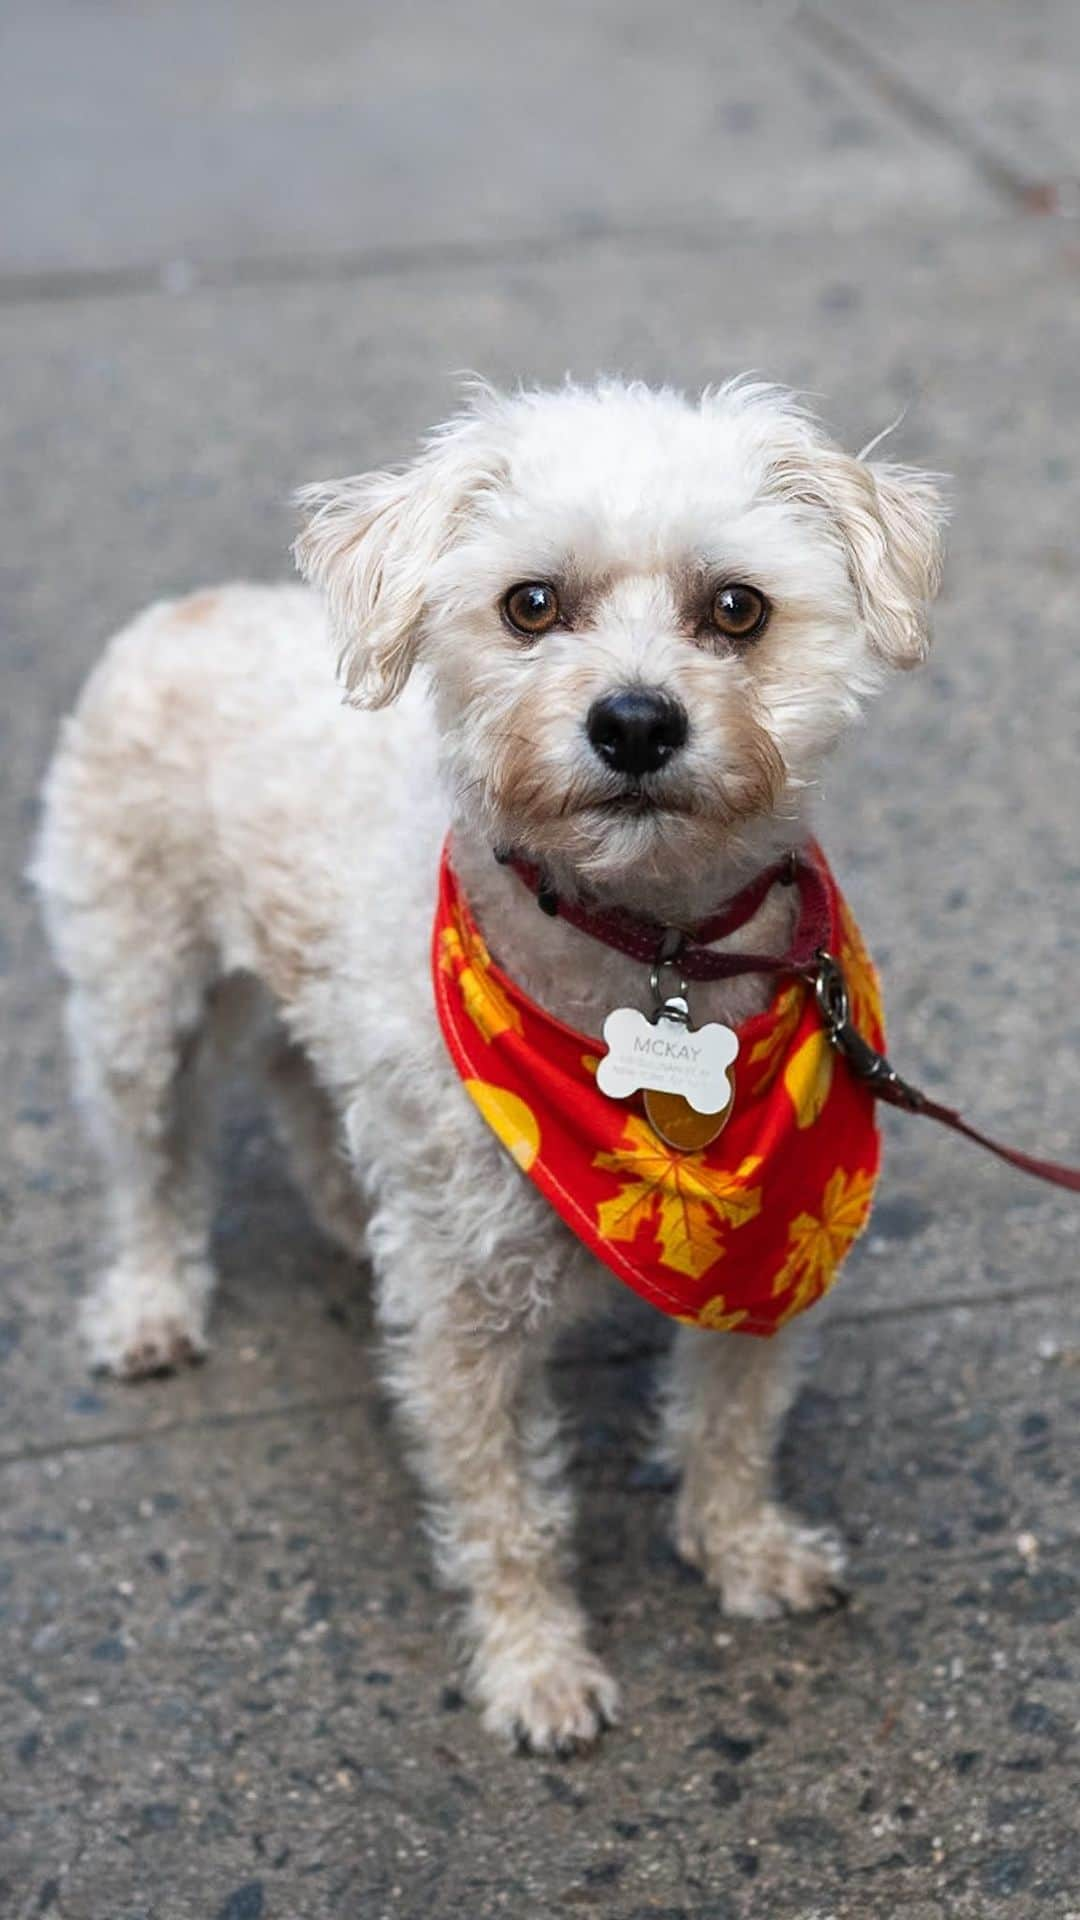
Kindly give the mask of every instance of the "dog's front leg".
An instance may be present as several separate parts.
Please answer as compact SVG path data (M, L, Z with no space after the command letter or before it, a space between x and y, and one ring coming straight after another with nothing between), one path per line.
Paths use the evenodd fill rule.
M780 1428L795 1390L794 1341L789 1332L764 1340L682 1327L676 1336L664 1391L664 1456L682 1473L675 1528L677 1551L719 1589L727 1613L761 1619L839 1604L845 1555L840 1542L828 1529L812 1528L785 1511L775 1500L774 1459Z
M564 1480L565 1450L544 1377L547 1338L520 1323L485 1325L485 1304L479 1291L465 1285L413 1323L389 1334L390 1380L415 1443L417 1462L433 1503L433 1533L440 1572L447 1582L468 1592L469 1682L488 1729L502 1739L540 1752L566 1751L591 1741L616 1714L616 1685L587 1645L585 1616L568 1584L568 1539L573 1519L572 1500Z

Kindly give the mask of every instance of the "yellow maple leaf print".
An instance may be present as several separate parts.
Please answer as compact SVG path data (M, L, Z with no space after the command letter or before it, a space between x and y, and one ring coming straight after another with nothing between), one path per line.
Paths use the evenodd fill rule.
M456 927L447 925L442 931L440 941L440 965L444 971L456 977L465 1010L485 1041L490 1041L509 1029L522 1033L521 1016L502 988L490 975L490 955L479 933L467 933L464 943Z
M858 1031L867 1039L875 1030L883 1027L882 1003L877 975L858 928L845 902L841 902L839 912L841 935L838 957L847 988L851 1018Z
M777 995L773 1009L773 1024L770 1031L750 1050L749 1065L761 1064L762 1071L752 1087L752 1094L757 1095L766 1090L774 1078L790 1040L800 1020L805 998L805 987L799 982L794 982Z
M603 1236L614 1241L633 1241L642 1223L648 1221L655 1233L662 1263L677 1272L697 1279L724 1253L724 1230L745 1224L761 1211L761 1189L747 1184L761 1163L761 1156L747 1156L735 1171L710 1167L700 1154L685 1154L661 1141L639 1117L629 1116L618 1148L596 1156L593 1166L619 1174L623 1182L617 1195L597 1206L597 1224Z
M820 1218L803 1211L790 1226L785 1260L772 1285L773 1298L793 1287L794 1291L777 1325L806 1308L828 1290L847 1251L867 1223L875 1184L871 1173L860 1171L848 1175L838 1167L828 1179L822 1198Z
M721 1293L706 1302L698 1317L697 1324L707 1330L724 1332L736 1329L748 1318L747 1310L743 1309L728 1311L726 1299Z
M834 1066L834 1049L823 1028L818 1028L803 1041L786 1066L784 1073L784 1084L795 1109L797 1125L801 1130L811 1126L819 1117L831 1089Z

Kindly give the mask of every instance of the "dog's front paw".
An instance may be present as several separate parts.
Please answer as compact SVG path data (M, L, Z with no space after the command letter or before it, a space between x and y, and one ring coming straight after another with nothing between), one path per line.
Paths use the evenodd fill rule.
M601 1662L583 1645L553 1644L537 1647L531 1654L520 1648L512 1655L502 1652L494 1658L474 1662L473 1681L485 1728L504 1744L536 1754L566 1755L591 1745L606 1726L615 1723L618 1707L618 1687Z
M130 1381L175 1370L203 1359L207 1351L206 1316L214 1275L204 1263L186 1265L177 1277L169 1273L155 1275L120 1264L109 1271L82 1305L81 1328L91 1367Z
M777 1506L764 1507L750 1518L728 1528L704 1526L680 1514L675 1542L681 1557L700 1569L710 1584L718 1589L726 1614L756 1619L776 1618L786 1612L803 1613L839 1607L847 1599L843 1581L847 1555L840 1540L831 1530L806 1526Z

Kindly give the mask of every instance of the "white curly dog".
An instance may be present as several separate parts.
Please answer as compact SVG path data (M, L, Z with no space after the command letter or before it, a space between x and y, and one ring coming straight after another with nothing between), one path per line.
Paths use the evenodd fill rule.
M112 1258L83 1310L92 1361L130 1379L202 1356L212 1291L205 1095L226 1029L257 1019L268 1087L317 1220L373 1270L391 1382L430 1498L441 1573L466 1594L471 1684L489 1729L544 1752L588 1742L616 1712L616 1685L591 1649L568 1569L572 1506L544 1362L556 1332L610 1298L612 1282L514 1165L465 1094L437 1026L428 963L439 849L449 828L457 870L489 945L529 995L574 1027L596 1033L612 1007L649 1005L643 968L543 913L491 850L513 846L542 865L560 890L676 924L693 923L807 834L806 805L825 755L889 668L919 663L939 567L940 500L931 477L845 455L784 391L739 381L690 403L675 392L616 381L502 397L482 387L407 467L307 488L298 566L319 589L233 585L151 607L113 640L68 721L50 775L34 872L64 975L79 1088L106 1169ZM665 1454L681 1473L675 1540L735 1613L759 1617L826 1604L843 1570L839 1543L791 1518L774 1500L771 1457L792 1390L789 1337L756 1341L679 1328L662 1393ZM699 988L698 1018L737 1022L767 1002L768 984L752 975ZM794 890L777 887L738 939L755 950L785 951ZM650 703L679 716L677 736L651 753ZM601 747L588 720L600 702L611 719Z

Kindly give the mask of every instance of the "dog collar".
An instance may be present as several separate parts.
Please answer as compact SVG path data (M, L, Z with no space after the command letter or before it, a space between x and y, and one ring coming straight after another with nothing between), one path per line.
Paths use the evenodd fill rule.
M581 932L643 964L677 966L684 979L700 981L730 979L752 971L768 974L809 974L820 952L829 948L829 898L820 855L815 848L813 856L791 851L719 906L706 920L684 929L633 915L623 908L601 909L558 895L541 868L516 854L497 851L495 857L517 875L547 915L561 918ZM786 954L718 953L711 944L728 938L753 918L775 885L797 886L801 902L791 948Z

